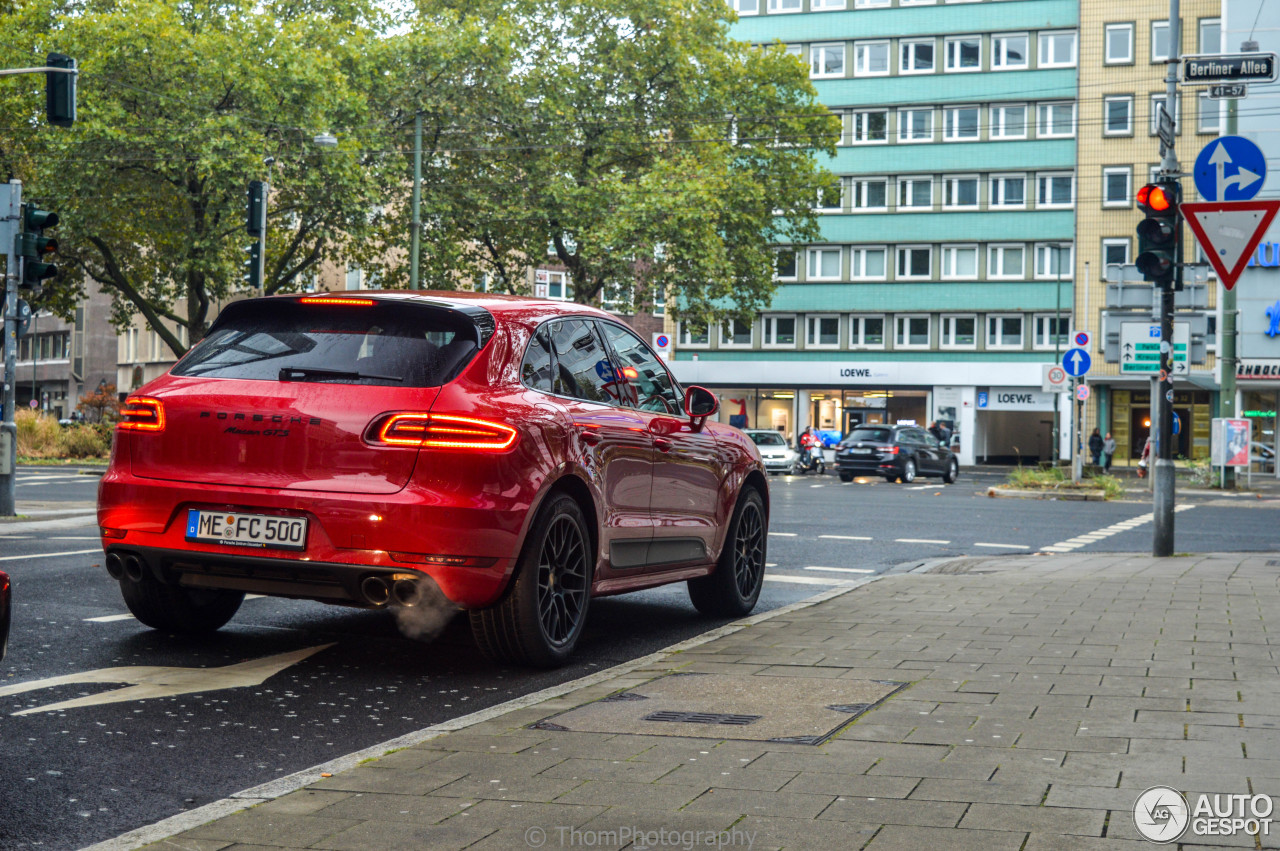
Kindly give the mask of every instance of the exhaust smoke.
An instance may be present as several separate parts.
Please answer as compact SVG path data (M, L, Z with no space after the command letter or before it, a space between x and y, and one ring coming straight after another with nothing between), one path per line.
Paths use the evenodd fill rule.
M421 576L411 583L400 580L395 583L395 603L391 606L399 631L407 638L426 641L433 641L462 609L449 600L429 576Z

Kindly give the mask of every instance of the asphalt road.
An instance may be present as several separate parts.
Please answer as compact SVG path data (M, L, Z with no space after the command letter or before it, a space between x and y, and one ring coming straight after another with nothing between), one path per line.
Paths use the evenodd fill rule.
M258 784L394 737L640 656L721 624L695 613L681 585L594 602L586 633L571 665L555 672L534 672L496 667L477 655L462 617L431 642L406 639L388 614L266 598L248 599L232 623L210 639L179 639L142 627L127 614L116 586L103 569L93 525L10 533L0 523L0 567L13 576L17 603L9 655L0 665L0 693L36 681L123 666L132 670L0 696L0 848L76 849ZM981 493L1001 476L964 471L958 484L841 483L833 476L771 479L773 506L766 587L758 610L772 609L857 578L948 556L1038 552L1061 544L1074 551L1150 551L1149 502L1088 503L990 499ZM1276 507L1246 500L1179 498L1177 550L1278 550ZM19 477L18 501L91 502L97 480L61 471L32 470ZM148 673L172 681L174 672L137 670L157 666L197 671L187 689L117 693ZM47 709L73 699L89 705Z

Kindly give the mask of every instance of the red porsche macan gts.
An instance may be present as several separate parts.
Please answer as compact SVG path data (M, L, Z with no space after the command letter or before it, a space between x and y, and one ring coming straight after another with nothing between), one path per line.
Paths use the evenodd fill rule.
M698 386L681 389L639 336L604 312L573 304L458 293L365 292L251 299L227 305L204 339L168 372L127 398L99 495L98 517L109 573L119 581L126 605L141 622L157 629L186 632L215 631L233 617L246 592L366 607L411 606L436 589L469 614L473 635L486 655L500 661L552 667L565 661L581 634L591 598L683 581L700 612L739 617L754 608L764 576L768 515L768 481L753 443L736 429L707 421L719 406L714 395Z

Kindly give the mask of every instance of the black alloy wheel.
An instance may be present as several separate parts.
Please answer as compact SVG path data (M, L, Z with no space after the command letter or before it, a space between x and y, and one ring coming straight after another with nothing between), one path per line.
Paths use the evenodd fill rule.
M957 480L958 476L958 462L953 458L951 458L948 463L946 473L944 473L943 478L944 483L951 484Z
M767 525L763 499L755 487L747 487L741 492L716 569L710 575L689 580L687 584L691 601L701 614L719 617L742 617L754 608L762 589L767 551Z
M587 547L579 526L566 514L555 519L544 540L538 567L538 599L539 619L543 634L550 644L560 647L575 636L585 613L588 591Z

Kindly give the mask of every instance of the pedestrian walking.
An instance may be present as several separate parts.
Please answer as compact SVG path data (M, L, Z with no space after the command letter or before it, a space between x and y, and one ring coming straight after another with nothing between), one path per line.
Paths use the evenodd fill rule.
M1088 446L1092 461L1092 465L1097 466L1101 463L1100 457L1104 447L1104 441L1098 429L1096 426L1088 440Z
M1138 475L1141 479L1146 476L1151 450L1151 437L1147 436L1140 457L1138 468Z
M1107 432L1103 444L1103 462L1104 470L1109 472L1117 446L1117 443L1110 432Z

